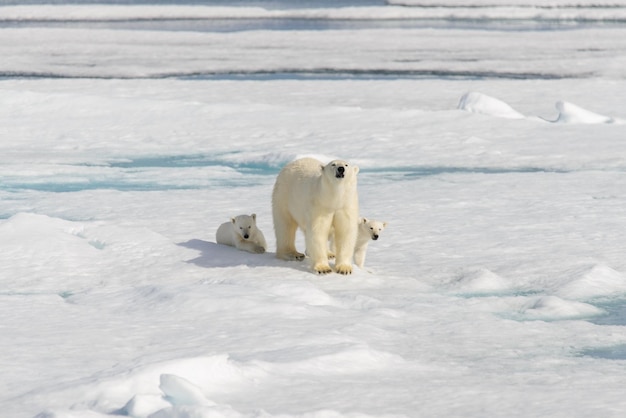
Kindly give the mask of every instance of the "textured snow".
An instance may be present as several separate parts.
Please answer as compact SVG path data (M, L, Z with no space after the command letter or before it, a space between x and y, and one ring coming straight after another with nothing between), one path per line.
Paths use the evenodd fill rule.
M624 29L620 23L534 29L502 27L497 15L506 11L494 3L489 7L431 9L415 7L284 8L180 6L1 6L0 81L0 415L11 417L344 417L483 416L620 417L624 412L626 275L624 217L626 199ZM302 156L342 158L358 165L361 215L391 222L380 240L369 243L366 265L349 276L311 274L308 264L276 260L270 202L273 182L283 164ZM268 26L268 20L299 16L329 23L343 16L379 21L400 13L448 16L485 12L484 28L369 26L336 29L182 30L157 29L168 19L235 17ZM266 254L251 254L215 243L215 229L232 216L254 212L270 247ZM541 13L577 13L596 19L601 3L578 2L582 7L536 8ZM156 28L114 27L116 20L147 18L158 22ZM97 27L80 26L81 19L101 22ZM621 2L614 2L613 15L623 13ZM518 1L506 3L529 13Z

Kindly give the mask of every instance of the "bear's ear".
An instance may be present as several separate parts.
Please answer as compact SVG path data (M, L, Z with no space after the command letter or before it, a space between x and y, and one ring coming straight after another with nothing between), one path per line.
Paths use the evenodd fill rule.
M256 222L256 214L254 213L252 214L251 215L252 219Z
M234 225L236 223L236 219L233 217L232 216L231 221Z
M353 166L353 168L354 174L358 174L359 170L359 167L357 166Z
M368 222L368 220L366 218L362 217L359 220L359 222L364 224Z
M383 222L383 227L385 227L386 228L388 224L387 222Z

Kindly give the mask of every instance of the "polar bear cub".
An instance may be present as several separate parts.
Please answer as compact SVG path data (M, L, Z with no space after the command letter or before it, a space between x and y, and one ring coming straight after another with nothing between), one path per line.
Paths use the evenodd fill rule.
M370 240L378 240L382 231L387 227L387 222L385 222L374 220L369 220L363 217L359 219L359 224L358 235L354 253L354 263L361 268L363 268L367 248Z
M312 269L319 274L326 274L332 272L328 256L328 239L332 228L335 234L336 250L335 272L342 274L352 274L352 261L357 235L359 211L357 188L357 179L358 167L341 160L334 160L327 164L312 158L301 158L285 165L277 177L272 194L272 209L277 248L276 257L286 260L304 260L304 254L297 251L295 245L296 232L299 227L304 233L307 253L311 260Z
M263 253L267 250L267 245L263 234L256 224L256 213L251 215L241 215L231 218L230 222L226 222L220 225L216 234L216 241L220 244L236 247L237 249L253 253Z
M378 240L382 231L387 227L387 222L378 221L360 217L358 225L358 233L354 253L354 262L358 267L363 268L367 249L370 240ZM330 248L329 257L334 257L335 246L334 239L334 231L331 230L331 234L329 238L330 244Z

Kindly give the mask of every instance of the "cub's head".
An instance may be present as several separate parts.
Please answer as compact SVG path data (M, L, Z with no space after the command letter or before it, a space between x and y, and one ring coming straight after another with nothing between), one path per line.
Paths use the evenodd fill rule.
M240 235L244 239L249 239L252 235L256 227L256 213L251 215L241 215L231 218L231 222L236 233Z
M346 178L351 179L355 177L359 170L359 168L355 165L349 165L346 161L340 160L333 160L325 166L324 165L323 170L326 175L339 180Z
M387 222L378 221L374 220L369 220L365 218L361 217L359 221L359 234L367 234L373 240L378 240L382 231L387 227Z

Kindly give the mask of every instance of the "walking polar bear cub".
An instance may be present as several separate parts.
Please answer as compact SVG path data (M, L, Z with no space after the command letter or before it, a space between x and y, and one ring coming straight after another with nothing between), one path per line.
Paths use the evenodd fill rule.
M328 256L328 240L332 227L334 230L336 253L335 272L342 274L352 274L352 261L358 230L359 210L357 188L357 178L358 168L342 160L334 160L325 165L314 158L302 158L287 164L278 175L272 194L272 209L277 248L276 257L286 260L304 260L304 254L297 251L295 247L295 238L298 227L304 232L307 252L310 258L313 271L319 274L326 274L332 272Z
M366 218L359 218L359 228L357 240L355 247L354 258L355 264L363 269L367 248L370 240L378 240L382 231L387 227L387 222L368 219Z
M237 249L253 253L264 253L267 248L266 241L263 234L256 224L256 213L251 215L241 215L231 218L230 222L226 222L220 225L216 233L216 241L220 244L236 247Z
M378 240L382 231L387 227L387 222L374 220L360 217L358 223L358 231L354 254L354 262L358 267L363 268L368 245L370 240ZM331 231L330 240L330 256L334 258L335 246L334 232Z

